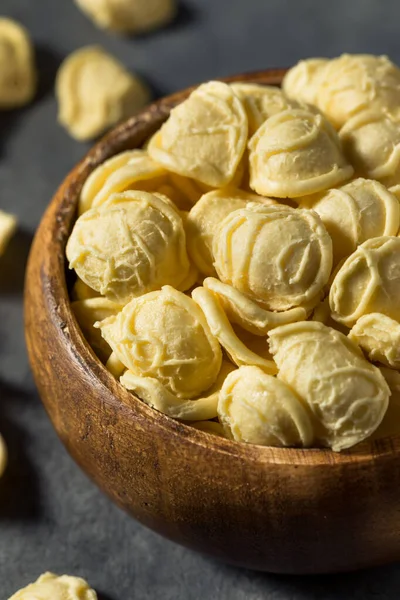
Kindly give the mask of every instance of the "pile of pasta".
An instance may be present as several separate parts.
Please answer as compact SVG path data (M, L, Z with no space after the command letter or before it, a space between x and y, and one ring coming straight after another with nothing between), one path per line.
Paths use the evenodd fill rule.
M281 447L327 447L340 452L370 437L383 437L400 431L400 223L400 69L386 57L347 54L332 60L310 59L301 62L287 72L281 88L244 83L228 84L214 81L201 85L171 112L168 119L143 148L123 152L96 168L84 184L79 201L79 214L67 244L66 255L78 278L72 292L72 309L91 348L121 384L153 408L202 430L242 442Z

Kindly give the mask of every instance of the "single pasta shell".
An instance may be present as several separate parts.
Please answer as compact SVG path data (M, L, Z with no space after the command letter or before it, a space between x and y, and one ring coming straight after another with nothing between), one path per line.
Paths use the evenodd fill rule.
M144 33L166 25L175 17L177 9L177 0L100 0L75 0L76 4L101 28L116 32L121 34L138 33Z
M91 46L77 50L67 57L60 67L57 75L56 90L59 106L58 120L73 137L79 140L88 140L96 137L116 123L133 115L143 108L149 102L150 96L148 88L137 76L130 73L113 57L98 46Z
M28 32L22 25L15 21L7 18L2 17L0 20L0 110L11 109L25 105L32 101L37 89L37 76L35 62L33 45Z
M386 315L378 313L372 313L361 316L351 330L349 334L349 338L363 349L371 361L378 362L389 367L396 369L400 369L400 324Z
M306 110L294 109L281 112L268 119L257 131L249 142L250 180L250 187L259 194L274 197L296 197L321 191L337 185L352 176L353 169L344 156L337 134L328 121L321 115Z
M323 80L325 69L330 60L323 58L310 58L298 62L295 66L288 70L282 81L282 89L287 96L298 101L316 105L320 85Z
M270 332L270 350L279 368L278 378L291 386L308 406L314 415L316 438L318 443L338 451L351 447L370 436L380 424L387 410L390 394L390 390L380 371L365 359L360 349L341 333L318 322L301 322L280 327Z
M212 249L214 235L223 219L232 212L240 208L245 208L248 202L258 202L268 204L276 204L276 201L267 199L235 188L230 187L212 191L203 195L199 201L193 207L189 213L186 225L189 255L198 268L204 275L213 276L216 274Z
M354 55L345 54L328 62L324 69L318 90L316 101L317 105L338 130L353 116L370 109L380 112L391 113L396 119L400 114L400 71L396 65L389 60L387 56L378 56L358 54Z
M49 572L46 572L37 579L37 581L16 592L9 600L27 600L40 599L63 600L67 599L76 600L97 600L97 594L84 579L77 577L65 575L59 576Z
M157 133L149 142L148 151L152 158L169 170L216 188L224 187L233 181L245 150L248 133L247 115L241 102L228 85L220 82L209 82L198 87L187 99L172 110L168 119Z
M316 212L321 218L333 242L333 263L335 267L341 260L354 252L358 245L371 238L396 235L399 229L400 221L400 211L398 199L380 183L373 180L358 178L343 186L315 195L312 202L308 199L307 206Z
M329 296L329 301L333 318L340 323L352 327L362 315L376 312L381 313L397 321L400 321L400 304L398 300L400 292L400 238L392 236L384 236L368 240L359 246L355 252L349 256L338 271L332 283Z
M227 436L237 441L262 445L279 447L292 446L306 447L312 445L314 434L312 424L307 410L300 399L292 389L283 382L254 366L243 366L228 375L221 390L218 406L218 415Z
M332 242L319 216L314 211L295 209L282 205L270 206L252 205L231 213L223 220L214 237L213 245L214 265L221 281L230 285L264 308L278 311L287 310L294 307L318 303L320 294L328 281L332 266Z
M191 298L169 286L164 286L162 290L149 293L133 300L125 306L117 316L108 318L97 325L101 330L103 336L123 365L136 376L155 379L178 398L189 399L194 398L212 386L218 375L221 366L222 354L218 341L211 332L203 313Z
M190 266L186 250L186 238L181 217L171 202L149 193L138 191L129 191L114 195L99 207L90 209L78 218L68 241L66 251L70 266L88 286L104 295L110 300L124 304L132 298L170 283L179 286L189 274Z
M377 111L365 111L355 116L345 123L339 133L345 154L354 167L357 174L371 179L386 180L398 172L400 161L400 124L388 115Z
M243 103L248 118L249 128L249 137L251 137L262 124L270 117L284 110L295 108L299 108L302 106L296 100L292 100L287 97L280 88L274 86L260 85L241 82L231 84L231 88Z

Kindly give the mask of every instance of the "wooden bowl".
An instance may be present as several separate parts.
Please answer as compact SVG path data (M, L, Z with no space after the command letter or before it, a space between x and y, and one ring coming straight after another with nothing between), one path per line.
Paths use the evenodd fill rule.
M400 559L400 438L390 438L363 444L350 451L339 454L326 450L277 449L233 442L195 430L152 409L123 388L107 371L93 353L83 337L71 311L66 282L65 246L75 218L78 196L84 181L95 167L114 154L141 145L164 121L172 107L187 96L189 89L155 103L138 116L119 126L97 144L64 181L47 210L35 237L30 256L26 279L25 302L25 324L28 349L35 380L44 404L58 434L77 463L114 501L142 523L176 542L234 564L249 568L284 573L314 573L350 570ZM273 70L228 79L278 85L285 71Z

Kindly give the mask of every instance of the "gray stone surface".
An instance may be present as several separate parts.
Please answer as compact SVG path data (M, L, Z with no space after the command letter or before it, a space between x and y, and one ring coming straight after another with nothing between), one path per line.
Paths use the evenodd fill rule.
M136 39L119 39L98 30L78 11L71 0L0 0L0 13L19 19L29 28L36 43L41 79L39 96L33 105L23 110L0 115L0 207L18 214L21 228L0 266L0 427L10 448L10 464L6 476L0 483L0 600L6 600L10 594L34 579L45 570L78 574L88 579L104 600L191 600L206 599L251 600L373 599L398 600L400 585L400 567L395 565L360 573L321 577L287 577L247 572L225 566L168 542L134 522L104 497L71 460L57 438L42 408L31 378L24 345L22 311L23 268L32 235L51 196L67 172L86 151L86 146L73 141L56 123L56 105L53 94L54 75L60 60L74 49L86 44L101 44L131 67L144 74L158 94L168 93L199 81L238 72L290 64L304 56L320 55L333 56L343 51L385 53L400 61L399 30L400 7L396 0L334 0L186 0L176 24L163 31Z

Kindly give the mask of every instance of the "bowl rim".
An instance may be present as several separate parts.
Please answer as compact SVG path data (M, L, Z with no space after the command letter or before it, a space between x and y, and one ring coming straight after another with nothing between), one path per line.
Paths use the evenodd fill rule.
M106 159L118 153L118 145L128 144L135 132L145 132L157 119L165 120L172 108L190 94L196 85L157 100L135 116L119 124L98 141L92 147L65 178L53 198L42 221L46 221L50 228L51 235L49 241L57 244L57 251L49 254L50 270L53 274L52 284L46 291L49 303L53 306L52 317L58 321L57 325L67 332L70 356L91 376L108 389L116 403L127 418L137 419L139 415L145 419L150 419L152 425L166 429L171 436L183 437L194 446L208 446L218 453L234 455L245 463L249 461L264 464L277 464L307 467L368 463L372 460L388 460L400 451L400 436L392 436L374 440L365 440L347 451L337 452L323 448L280 448L243 443L216 436L189 426L166 415L149 406L135 395L124 388L109 372L88 344L73 314L65 276L68 266L65 254L65 246L75 220L78 197L83 184L91 172ZM279 85L287 69L269 69L217 79L228 83L241 81L252 84ZM148 130L141 143L151 135ZM131 149L141 146L134 144Z

